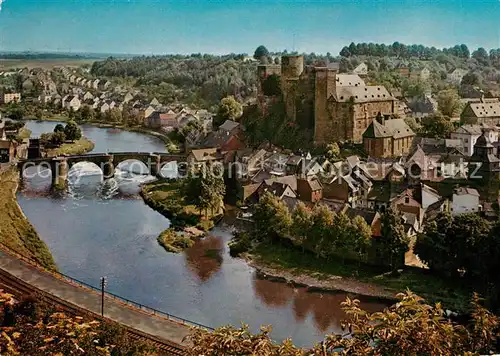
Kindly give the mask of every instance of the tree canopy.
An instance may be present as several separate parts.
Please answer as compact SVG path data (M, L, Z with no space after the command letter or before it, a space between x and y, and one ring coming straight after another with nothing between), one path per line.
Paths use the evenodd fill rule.
M257 47L254 53L254 58L258 60L262 60L261 59L269 56L269 52L267 48L263 45L259 45L261 46Z
M242 106L233 96L229 96L221 99L220 104L218 108L217 114L214 120L214 126L218 127L227 120L231 120L236 121L242 114Z
M82 133L80 128L76 123L75 121L71 120L65 125L64 132L67 140L73 141L78 140L82 137Z
M439 92L437 96L438 108L444 116L453 117L459 114L461 106L460 99L457 90L453 89L446 89L448 90L443 90Z
M437 114L439 115L432 115L424 117L421 121L420 134L425 137L438 138L449 138L451 133L455 130L454 126L449 117L447 117Z

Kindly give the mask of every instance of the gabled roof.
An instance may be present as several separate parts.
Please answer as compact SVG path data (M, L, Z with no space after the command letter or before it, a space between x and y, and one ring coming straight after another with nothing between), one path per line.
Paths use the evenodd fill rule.
M348 208L346 212L347 216L348 216L352 219L358 216L362 217L367 223L370 227L372 225L375 220L376 216L377 218L378 213L372 210L366 209L352 208Z
M336 86L346 86L351 87L366 86L365 82L363 80L359 75L355 74L336 74ZM357 68L360 66L356 67Z
M273 182L276 182L289 185L295 192L297 189L297 177L294 175L287 175L289 176L278 177L267 179L264 182L268 185L272 185Z
M471 195L479 197L479 194L477 190L473 188L465 187L458 187L460 188L456 188L454 192L455 195Z
M205 161L213 160L217 159L217 148L209 148L207 149L196 149L191 151L191 153L198 162Z
M348 102L352 100L356 103L364 102L387 101L392 101L396 100L387 90L384 86L368 86L336 86L335 89L331 95L335 101L340 102Z
M375 118L368 127L363 134L363 137L372 138L379 138L392 137L396 139L412 136L416 135L406 123L404 119L389 119L384 121L384 124L382 124Z
M500 117L500 102L492 102L488 103L469 103L471 109L476 117L481 118L496 117Z
M241 125L237 122L231 120L227 120L218 128L226 131L230 131L229 132L240 126Z
M482 133L482 129L485 128L489 128L485 125L479 125L465 124L467 125L463 125L456 130L455 129L455 133L465 133L473 135L481 135Z

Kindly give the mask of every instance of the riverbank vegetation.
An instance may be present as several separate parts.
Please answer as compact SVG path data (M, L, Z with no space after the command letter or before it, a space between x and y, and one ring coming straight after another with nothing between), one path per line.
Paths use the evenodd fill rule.
M288 339L279 344L272 341L270 335L271 327L263 327L259 334L252 334L246 325L241 328L222 327L210 332L200 329L194 330L188 339L194 345L188 349L187 355L230 355L293 356L320 355L324 356L343 355L451 355L493 354L499 351L500 319L481 306L479 298L475 295L472 301L470 319L460 324L447 318L441 304L431 305L425 304L423 299L410 292L398 295L400 301L382 312L370 313L359 308L359 301L347 299L343 304L343 308L347 315L347 320L342 323L343 333L326 335L325 340L310 349L301 349L294 346L292 340Z
M193 246L195 241L188 235L184 235L184 234L173 229L168 229L163 231L157 239L160 245L165 248L167 252L175 253L179 253L185 249Z
M95 145L92 141L85 137L82 138L73 142L64 143L60 146L56 148L47 150L47 156L52 157L60 155L78 155L88 153L94 149Z
M281 200L267 194L256 207L252 228L249 234L243 234L244 238L251 240L238 243L238 239L233 243L241 254L244 250L241 246L248 248L249 257L253 265L258 268L262 267L272 271L274 275L289 274L298 278L305 276L317 281L318 285L326 286L324 281L331 280L324 289L341 289L342 282L330 278L337 276L345 280L368 283L380 291L380 295L386 296L388 291L394 295L398 292L409 288L428 300L434 302L442 302L446 308L459 311L466 311L475 284L469 284L465 279L450 279L435 273L431 270L404 266L404 254L408 249L408 244L398 215L388 212L382 216L382 238L371 238L371 230L361 217L350 219L342 213L336 215L322 206L311 211L301 204L291 213Z
M60 155L73 155L84 154L91 151L95 146L93 142L87 138L82 137L82 131L74 121L70 120L64 125L60 123L55 126L53 132L41 134L40 139L42 143L46 148L46 153L48 157L52 157Z
M13 296L0 290L0 329L2 333L0 340L0 355L71 355L75 353L93 355L160 355L152 344L141 341L131 339L120 325L108 321L102 322L96 321L92 316L84 315L77 316L73 315L68 315L60 311L57 306L47 302L39 295Z
M25 257L33 259L44 267L53 270L57 269L52 256L46 244L40 238L33 227L23 213L17 202L15 194L18 186L19 173L12 168L0 174L0 242L12 250Z
M143 185L141 194L145 202L152 208L168 218L175 229L181 229L187 227L194 226L204 231L210 230L213 226L213 219L219 216L219 210L212 210L208 207L197 205L196 201L191 199L186 195L186 191L193 188L193 184L186 180L172 179L161 179L157 181Z

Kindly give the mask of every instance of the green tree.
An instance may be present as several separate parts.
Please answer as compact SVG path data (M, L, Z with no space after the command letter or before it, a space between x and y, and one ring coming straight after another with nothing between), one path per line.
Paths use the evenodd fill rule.
M425 262L430 269L443 273L448 273L454 269L456 270L456 266L453 260L454 259L449 257L457 253L451 251L454 247L452 241L447 240L451 237L447 232L453 223L453 219L450 213L443 212L426 222L422 233L418 235L414 249L415 254L417 254L421 261Z
M59 146L63 144L66 140L66 136L64 132L58 131L53 133L52 133L50 137L50 143L52 143L54 145Z
M448 138L455 129L450 119L441 115L435 114L437 115L432 115L422 118L421 123L420 132L419 132L421 136L435 138Z
M201 188L200 194L202 207L206 209L210 208L212 213L217 212L217 214L224 205L224 202L223 202L226 190L223 175L223 168L218 164L210 164L206 167L206 171L202 175L200 188Z
M424 227L423 233L419 235L415 247L415 253L433 270L451 276L456 276L465 271L468 276L481 276L484 270L489 269L483 265L486 258L479 258L485 252L484 247L486 246L490 247L489 238L490 229L488 224L483 218L476 214L460 214L454 217L446 213L440 213L434 218L428 221Z
M38 120L42 120L43 116L43 112L40 108L36 108L35 111L35 118Z
M461 83L461 85L468 85L475 86L480 85L480 81L481 82L479 74L475 72L469 72L463 76Z
M82 121L93 121L95 116L94 110L90 107L88 105L84 105L81 110L81 117Z
M457 91L454 89L446 89L448 90L443 90L438 93L437 97L438 107L440 111L444 116L453 117L458 114L461 107L460 98Z
M255 221L255 238L260 240L271 239L269 240L280 238L288 237L290 232L290 228L292 224L291 216L288 208L280 199L268 192L261 197L259 202L255 208L255 212L253 216Z
M303 202L299 202L295 208L292 214L292 221L291 232L292 238L296 243L304 248L304 244L308 236L311 232L312 224L312 220L311 211L306 206Z
M65 128L63 124L59 123L55 126L55 127L53 131L54 133L57 132L64 132L65 130Z
M348 216L343 212L339 212L341 213L335 214L332 226L330 229L329 240L327 244L323 246L323 250L330 251L330 255L335 255L340 257L343 262L348 253L353 250L355 243L356 236L353 233L351 226L351 222Z
M489 57L487 52L482 46L472 53L472 58L473 58L477 60L479 64L484 65L489 65Z
M82 133L80 128L76 123L75 121L71 120L66 124L64 131L67 140L73 141L78 140L82 137Z
M269 56L269 52L267 48L263 45L261 45L256 48L256 49L253 57L258 60L262 60L262 58L266 58Z
M423 81L419 79L407 79L402 81L402 89L404 96L409 98L414 97L416 97L424 95L430 88L429 83Z
M219 328L212 332L199 328L193 329L188 338L189 344L186 351L188 356L213 355L295 356L314 355L320 356L348 355L435 355L452 356L457 355L494 354L499 352L499 336L500 319L482 306L477 295L473 297L471 318L464 325L458 324L446 318L444 308L438 303L430 305L424 303L423 299L408 291L397 295L399 302L379 312L371 313L361 309L359 300L346 299L341 305L347 316L347 320L342 321L342 333L326 335L326 339L309 350L296 348L290 339L278 344L274 343L270 337L271 327L263 327L259 334L252 334L246 324L240 329L228 326Z
M318 258L320 255L327 256L331 250L329 245L334 243L335 238L336 238L332 232L332 227L335 217L335 213L330 210L326 205L320 204L314 208L312 215L312 228L306 239L306 245L312 252L313 250Z
M381 221L381 226L382 224L380 243L379 245L381 254L382 254L393 270L394 270L404 264L404 255L409 249L409 239L405 232L401 216L389 208L385 213L382 214Z
M105 115L106 119L106 121L113 123L118 123L122 122L122 113L119 109L115 108L108 110Z
M218 108L217 114L214 120L214 126L217 127L224 123L227 120L232 120L234 121L241 117L243 111L240 103L233 96L229 96L222 99Z
M362 256L366 254L368 249L371 245L372 239L372 229L365 220L360 216L356 216L351 222L350 232L352 235L353 246L351 247L358 255L359 260L362 260Z
M326 151L325 155L327 159L331 161L335 161L339 159L340 157L340 150L339 145L335 142L331 143L326 146Z

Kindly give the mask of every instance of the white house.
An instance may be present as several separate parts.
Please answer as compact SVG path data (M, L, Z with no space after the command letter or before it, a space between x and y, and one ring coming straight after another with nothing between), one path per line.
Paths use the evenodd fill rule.
M456 84L460 84L463 78L468 72L466 69L456 68L454 70L449 73L448 73L447 77L448 81L453 83Z
M99 85L100 81L99 79L95 79L92 83L92 88L96 90L99 89Z
M127 103L133 100L134 96L133 97L132 93L129 92L124 96L123 101L125 103Z
M362 76L367 75L368 73L368 66L364 62L360 64L355 68L353 69L352 73L355 74Z
M94 99L94 97L90 92L86 92L83 97L83 100L86 101L86 100L90 100Z
M78 111L80 109L81 103L77 96L70 96L72 95L66 97L66 98L63 102L63 107L67 109L70 109L74 111Z
M424 184L421 184L421 192L422 208L425 210L430 206L435 203L439 201L441 197L438 192L434 189Z
M462 143L462 152L468 156L472 156L475 144L477 140L484 130L487 133L486 136L491 144L498 141L498 132L496 128L490 127L486 125L463 125L454 131L451 135L451 139L459 139Z
M477 190L472 188L461 187L456 189L452 198L452 202L451 211L452 215L456 215L466 213L475 213L480 211L481 207L479 203L479 194Z

